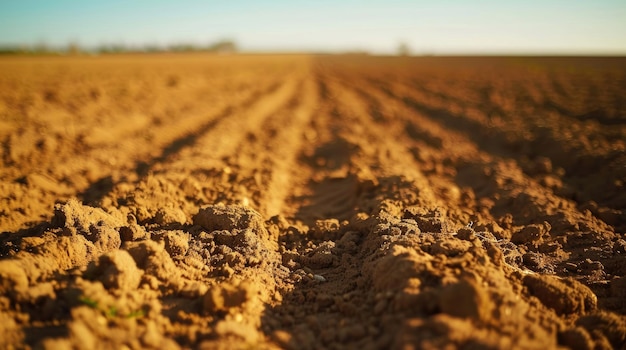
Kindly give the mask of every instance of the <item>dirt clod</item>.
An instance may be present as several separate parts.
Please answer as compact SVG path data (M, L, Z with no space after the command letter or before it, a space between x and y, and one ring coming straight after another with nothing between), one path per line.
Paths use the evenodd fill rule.
M546 306L554 310L559 314L569 314L576 313L583 314L586 312L593 311L597 306L597 297L585 286L574 280L570 280L562 281L553 276L529 274L524 277L523 282L533 296L537 297Z
M137 267L134 260L128 252L124 250L117 250L101 255L97 262L89 267L86 274L101 281L106 288L129 290L133 290L138 287L141 279L142 272Z
M254 296L255 288L251 283L245 281L237 284L224 284L210 288L203 297L203 310L207 313L211 314L215 313L228 312L235 308L240 308Z
M493 306L488 294L476 282L466 279L461 280L447 286L442 289L439 299L439 303L441 311L452 316L463 318L469 318L477 320L485 321L489 319Z
M193 224L201 226L209 231L222 230L241 230L250 229L260 234L265 230L262 218L258 213L251 209L246 207L237 205L232 206L214 205L202 208L193 218Z

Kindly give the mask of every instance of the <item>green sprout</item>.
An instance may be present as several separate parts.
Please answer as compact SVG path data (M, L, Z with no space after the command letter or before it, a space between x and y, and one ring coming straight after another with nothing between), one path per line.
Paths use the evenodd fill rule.
M98 302L88 297L82 296L81 296L79 300L79 301L88 306L92 308L97 309L98 307Z
M147 313L142 309L138 309L129 313L130 314L124 315L120 314L116 306L111 306L107 309L100 308L97 301L85 296L81 296L79 299L80 302L92 308L100 311L108 318L120 317L131 318L137 318L144 317Z
M138 318L142 317L146 315L145 311L143 309L140 309L133 311L127 315L126 314L126 318Z
M105 313L105 316L110 317L116 317L117 315L117 308L115 306L111 306Z

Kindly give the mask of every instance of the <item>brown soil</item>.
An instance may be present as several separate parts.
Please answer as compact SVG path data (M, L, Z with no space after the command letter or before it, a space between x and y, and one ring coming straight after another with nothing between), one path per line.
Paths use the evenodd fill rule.
M384 58L349 56L212 56L196 55L18 58L0 58L0 233L0 344L2 348L121 348L140 349L213 348L376 349L401 348L625 348L626 335L626 58Z

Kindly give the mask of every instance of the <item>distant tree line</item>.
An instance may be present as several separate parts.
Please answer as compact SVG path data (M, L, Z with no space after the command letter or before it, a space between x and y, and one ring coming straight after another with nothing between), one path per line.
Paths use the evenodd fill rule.
M96 46L91 48L81 47L76 43L71 43L62 47L55 47L42 43L34 45L0 45L0 55L65 55L88 54L109 54L132 53L155 53L178 52L194 52L225 53L234 53L239 50L235 42L231 40L222 40L206 45L202 45L190 43L179 43L167 45L153 45L155 44L139 45L109 44Z

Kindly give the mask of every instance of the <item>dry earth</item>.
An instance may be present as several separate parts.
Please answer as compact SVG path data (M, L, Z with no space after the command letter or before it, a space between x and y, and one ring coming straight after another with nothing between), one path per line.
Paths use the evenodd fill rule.
M2 348L178 349L285 348L304 349L473 348L609 349L626 347L626 58L388 58L357 56L213 56L189 55L0 58L0 344Z

